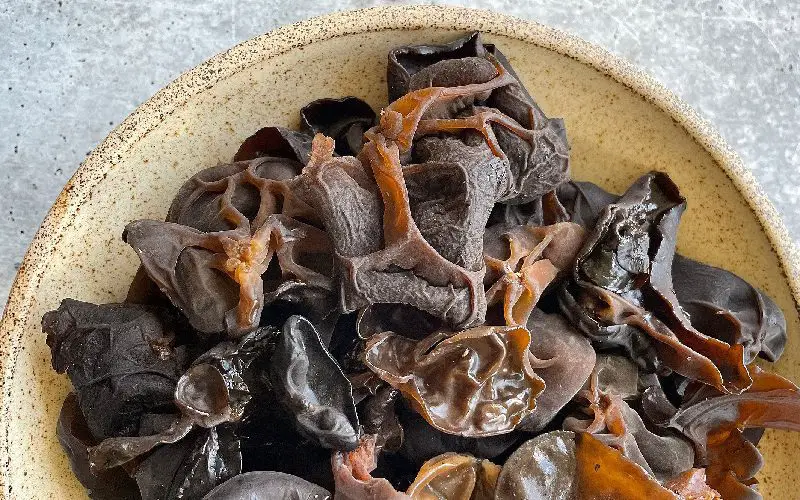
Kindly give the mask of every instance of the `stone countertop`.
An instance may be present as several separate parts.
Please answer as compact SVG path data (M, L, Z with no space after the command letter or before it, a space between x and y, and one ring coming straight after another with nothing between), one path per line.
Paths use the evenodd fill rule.
M29 0L25 2L5 2L0 8L1 77L0 98L0 178L5 189L0 200L0 304L4 304L9 288L29 242L58 193L86 155L137 106L184 71L239 42L282 25L329 12L397 2L354 0L320 0L312 3L277 0L152 0L144 3L115 0ZM743 158L782 215L794 239L800 244L800 33L800 1L745 1L595 0L566 2L562 0L486 0L473 2L435 2L487 8L561 28L600 45L644 68L710 120Z

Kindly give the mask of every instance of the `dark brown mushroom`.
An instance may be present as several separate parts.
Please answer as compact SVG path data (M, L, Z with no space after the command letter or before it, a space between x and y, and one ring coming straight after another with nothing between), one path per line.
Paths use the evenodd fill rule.
M434 334L421 341L414 341L391 333L379 334L368 340L365 353L366 364L372 371L401 392L430 424L443 432L470 437L492 436L509 432L535 409L535 397L544 389L544 384L534 371L531 363L534 358L529 351L531 335L526 329L519 327L489 327L483 326L452 335Z
M269 471L258 471L237 475L220 485L203 497L203 500L251 500L255 498L270 498L276 500L330 500L332 496L327 490L296 476L279 472Z

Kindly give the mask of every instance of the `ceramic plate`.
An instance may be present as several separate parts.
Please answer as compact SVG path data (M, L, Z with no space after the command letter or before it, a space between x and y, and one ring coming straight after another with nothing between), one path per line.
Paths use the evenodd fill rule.
M268 124L297 125L299 107L319 97L352 95L362 97L377 109L386 104L385 63L388 49L399 45L450 40L468 30L483 30L486 39L499 45L548 116L564 117L571 146L573 178L595 182L610 190L621 192L639 175L653 169L666 171L683 190L689 206L680 228L679 249L685 255L732 270L769 293L786 312L790 341L776 371L800 381L800 322L794 297L800 297L799 260L777 215L739 160L697 115L668 91L629 64L584 41L551 28L489 12L455 8L410 6L381 8L332 15L285 27L237 46L186 73L136 110L90 155L64 189L35 238L16 279L0 330L0 362L2 366L0 401L0 480L6 498L86 498L56 440L55 427L60 405L69 388L68 379L53 372L40 323L43 312L55 308L64 296L95 302L121 301L139 262L134 252L119 239L125 223L138 218L163 218L173 195L184 180L203 168L230 161L240 142L257 129ZM766 459L761 490L767 498L794 498L799 474L794 464L800 445L800 434L768 432L761 447Z

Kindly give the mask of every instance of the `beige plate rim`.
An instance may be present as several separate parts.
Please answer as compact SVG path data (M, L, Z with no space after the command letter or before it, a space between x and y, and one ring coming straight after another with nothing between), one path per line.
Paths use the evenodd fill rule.
M64 232L69 230L82 203L91 198L94 190L132 146L159 125L161 121L193 97L243 69L261 61L318 41L371 31L431 29L476 30L526 41L575 59L602 72L631 89L668 114L708 151L742 194L762 225L781 263L797 307L800 302L800 255L775 209L742 161L715 130L689 106L656 80L631 63L583 39L554 28L490 11L456 7L428 6L386 6L338 13L314 18L277 29L239 44L184 73L140 106L127 118L89 155L66 185L38 230L28 250L12 287L0 327L0 426L0 498L6 493L9 458L7 453L8 419L4 418L7 412L8 381L12 378L21 334L27 322L33 296L42 279L50 257Z

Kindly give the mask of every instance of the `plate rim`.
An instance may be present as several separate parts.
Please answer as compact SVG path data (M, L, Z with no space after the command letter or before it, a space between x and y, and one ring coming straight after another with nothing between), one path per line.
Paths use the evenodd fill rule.
M599 46L560 29L488 10L449 6L405 5L375 7L332 13L284 26L242 42L183 73L139 106L106 137L81 164L60 193L31 242L10 290L0 327L0 479L0 497L8 497L8 472L10 465L8 450L9 421L7 417L8 381L12 379L22 333L29 322L29 313L33 303L33 293L41 283L44 271L62 235L73 223L77 211L123 156L138 142L190 99L247 67L306 45L338 37L373 31L433 29L474 30L524 41L572 58L597 70L629 88L669 115L702 147L709 152L715 162L731 180L757 218L776 253L794 299L796 312L800 311L800 249L795 245L775 208L741 159L710 123L684 101L639 67Z

